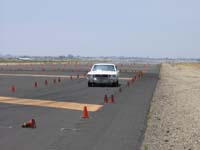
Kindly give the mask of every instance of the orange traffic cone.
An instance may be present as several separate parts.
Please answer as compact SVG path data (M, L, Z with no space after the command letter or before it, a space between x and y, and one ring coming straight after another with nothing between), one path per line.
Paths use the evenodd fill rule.
M134 76L131 80L133 84L135 80L135 79Z
M140 73L137 73L138 78L140 78Z
M109 101L110 103L114 103L114 95L112 94Z
M134 76L135 80L137 79L136 75L135 78Z
M88 107L84 106L82 114L82 118L89 118L88 111L87 112L87 108Z
M70 77L71 81L73 78L72 74Z
M122 91L121 86L119 89L119 93L123 92Z
M56 83L56 79L53 79L53 83L55 84Z
M137 74L139 79L140 77L141 79L141 71L139 70Z
M36 123L34 119L33 119L29 120L29 121L22 124L22 128L36 128Z
M128 80L127 82L127 86L128 88L130 84Z
M140 76L142 77L143 76L143 72L141 70L140 72Z
M48 81L46 79L45 81L45 85L47 86L48 85Z
M38 87L38 83L36 81L34 84L35 89L36 88Z
M106 94L104 97L104 103L108 103L108 98Z
M11 87L11 92L13 92L14 94L15 90L15 86L13 84Z

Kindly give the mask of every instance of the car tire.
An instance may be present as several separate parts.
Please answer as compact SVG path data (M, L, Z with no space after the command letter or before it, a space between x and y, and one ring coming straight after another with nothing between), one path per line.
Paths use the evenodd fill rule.
M88 82L88 87L92 87L92 83Z

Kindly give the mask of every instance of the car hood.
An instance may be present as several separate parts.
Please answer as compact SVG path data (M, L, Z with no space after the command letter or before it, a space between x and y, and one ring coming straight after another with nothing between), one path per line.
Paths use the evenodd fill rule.
M87 75L103 75L101 74L108 75L117 75L117 72L113 71L91 71L87 73L89 74Z

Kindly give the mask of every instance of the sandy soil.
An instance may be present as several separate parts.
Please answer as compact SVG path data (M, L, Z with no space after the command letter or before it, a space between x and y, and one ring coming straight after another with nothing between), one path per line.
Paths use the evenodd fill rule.
M160 76L154 96L151 105L150 114L149 112L147 128L145 135L145 139L141 148L143 150L200 150L200 64L162 64L161 69Z

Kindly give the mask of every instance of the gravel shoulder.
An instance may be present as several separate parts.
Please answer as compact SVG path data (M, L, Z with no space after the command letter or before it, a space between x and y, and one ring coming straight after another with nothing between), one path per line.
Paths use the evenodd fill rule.
M150 111L148 117L148 122L143 144L141 147L141 150L200 150L200 64L162 64L160 72L160 79L157 84L157 85L152 101Z

